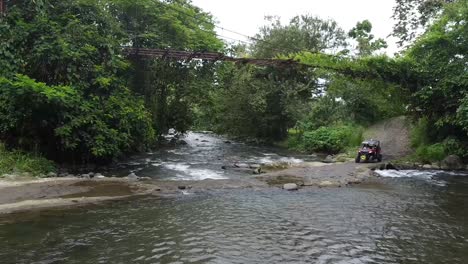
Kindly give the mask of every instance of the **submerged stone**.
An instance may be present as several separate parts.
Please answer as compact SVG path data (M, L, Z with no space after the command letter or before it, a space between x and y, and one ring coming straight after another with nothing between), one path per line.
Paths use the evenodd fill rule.
M319 187L323 188L332 187L341 187L341 184L338 182L327 181L323 181L319 183Z

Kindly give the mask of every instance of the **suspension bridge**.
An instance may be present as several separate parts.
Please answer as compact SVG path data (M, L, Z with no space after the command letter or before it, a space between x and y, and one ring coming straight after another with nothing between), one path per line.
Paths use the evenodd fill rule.
M253 64L259 66L264 66L287 67L295 65L299 65L300 63L296 61L291 59L287 60L277 59L269 59L247 58L236 58L226 55L222 53L214 52L199 52L185 51L169 49L157 49L143 48L123 47L123 53L130 57L154 58L165 59L171 59L185 61L189 61L197 59L214 62L218 61L222 61L233 62L239 64Z

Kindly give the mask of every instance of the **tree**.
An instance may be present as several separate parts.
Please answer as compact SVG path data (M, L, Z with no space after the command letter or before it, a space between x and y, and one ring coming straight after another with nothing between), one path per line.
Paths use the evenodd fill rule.
M273 58L280 54L284 55L297 53L304 51L317 52L336 52L342 49L346 46L346 37L345 33L334 20L325 20L308 15L294 17L288 25L282 25L278 17L266 17L270 24L261 28L259 33L255 36L255 43L252 47L254 57L265 58Z
M453 3L460 0L396 0L396 4L394 10L393 18L398 22L394 25L393 36L397 37L401 40L398 42L400 46L407 44L418 36L420 32L424 30L433 21L441 14L447 4Z
M348 36L353 39L357 41L358 45L357 44L358 56L362 57L371 55L375 52L383 48L387 48L388 46L385 40L381 39L381 38L374 40L375 36L371 33L372 29L372 25L370 21L365 20L361 22L358 22L356 26L349 31Z
M73 0L67 1L52 0L34 1L17 1L9 7L9 12L0 22L0 61L1 65L0 92L0 118L2 125L0 132L0 138L10 146L30 150L37 150L56 160L81 162L94 161L108 161L129 152L142 150L148 147L154 141L154 131L150 124L150 117L139 98L135 97L127 88L125 74L129 68L129 64L120 53L123 35L118 22L108 11L108 1Z
M461 138L466 141L466 133L463 120L465 108L465 99L468 89L468 73L467 69L468 61L468 26L466 22L468 17L468 4L465 0L448 6L440 17L414 44L406 53L406 57L418 63L418 70L426 72L426 78L413 93L411 109L420 116L424 116L428 118L430 124L434 125L433 129L438 131L436 140L442 140L449 135Z
M222 50L224 46L223 42L216 37L214 22L212 16L185 0L172 0L163 2L151 0L138 0L134 1L118 0L113 0L111 10L119 20L126 35L127 39L123 42L136 48L151 48L217 52ZM132 90L145 98L146 107L151 111L154 126L160 134L166 133L169 128L175 128L181 132L188 130L192 124L193 118L192 108L201 96L196 96L206 89L196 84L212 77L215 72L211 71L211 75L205 72L203 78L197 78L204 69L212 69L212 64L205 62L174 61L136 57L131 59L133 67L133 76Z

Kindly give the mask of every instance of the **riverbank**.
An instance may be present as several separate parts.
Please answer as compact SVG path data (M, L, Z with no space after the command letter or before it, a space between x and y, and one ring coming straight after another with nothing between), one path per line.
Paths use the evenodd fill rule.
M265 183L254 179L232 180L211 180L209 179L201 181L161 181L149 180L139 181L126 178L113 178L95 179L73 178L68 178L27 179L15 180L0 180L0 215L29 211L35 211L56 208L69 208L101 203L108 201L127 199L133 197L153 195L154 196L171 196L191 192L211 190L247 188L268 188L269 186Z
M108 201L126 199L139 196L169 196L200 192L209 190L261 188L282 188L282 184L291 183L306 187L314 186L319 187L341 187L362 182L371 175L366 165L358 165L349 163L339 164L329 164L318 162L312 162L294 165L289 168L260 175L250 175L237 179L211 179L187 181L161 180L152 180L148 178L99 178L93 179L72 177L39 179L23 178L12 180L0 179L0 214L8 214L27 211L42 210L54 208L68 208L100 203Z
M170 197L181 195L186 195L213 190L240 189L260 189L283 188L285 184L294 184L300 188L335 188L350 187L363 183L379 176L374 170L388 170L409 169L411 167L396 167L389 163L380 163L358 164L352 162L340 163L304 162L289 167L268 171L259 175L250 174L238 179L211 179L187 181L165 180L156 180L148 178L134 178L130 177L120 178L79 178L73 177L38 179L26 178L6 179L0 180L0 215L7 215L17 213L39 211L51 209L65 209L98 204L110 201L129 199L133 197L153 196Z
M0 214L58 208L69 208L143 196L178 196L215 190L234 189L283 189L285 184L294 184L296 189L333 188L348 187L363 183L376 176L372 169L393 168L386 163L357 164L347 156L325 157L314 155L299 154L278 148L252 145L234 141L229 141L224 137L208 133L189 133L183 137L184 144L178 144L135 156L113 167L102 169L89 169L83 174L71 174L64 171L58 174L52 173L45 179L36 178L18 173L5 175L0 181Z

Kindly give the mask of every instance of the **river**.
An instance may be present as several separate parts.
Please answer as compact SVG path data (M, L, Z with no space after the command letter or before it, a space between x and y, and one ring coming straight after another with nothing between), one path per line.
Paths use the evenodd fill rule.
M306 188L296 192L287 192L277 188L265 189L212 190L194 193L187 192L168 197L148 197L108 203L104 205L64 211L51 211L26 216L21 221L0 223L0 263L7 263L468 263L468 176L461 174L407 171L386 174L382 177L356 187L323 189ZM246 177L241 173L220 169L223 165L237 162L256 163L279 161L295 163L304 160L314 160L313 156L294 155L271 148L254 147L237 143L226 143L222 137L208 134L189 134L186 146L161 150L136 157L114 171L123 174L133 171L139 175L171 180Z

